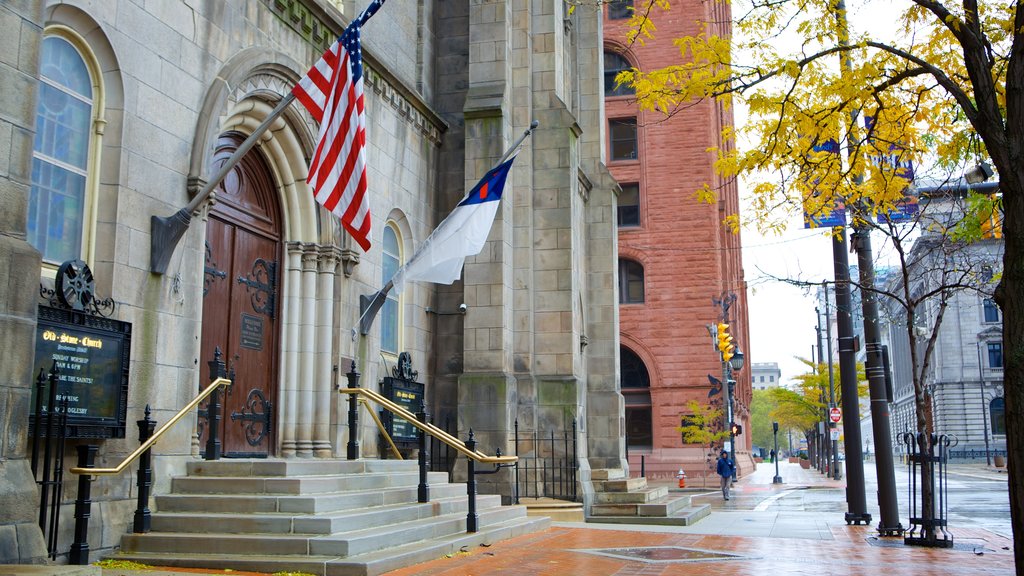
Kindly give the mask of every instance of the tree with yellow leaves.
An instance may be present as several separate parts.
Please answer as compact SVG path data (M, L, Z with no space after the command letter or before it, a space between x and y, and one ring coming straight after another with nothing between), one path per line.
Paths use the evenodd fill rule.
M911 162L953 175L982 160L990 160L999 174L999 198L989 202L986 215L990 220L996 206L1003 210L1004 266L994 296L1003 313L1005 403L1011 513L1017 564L1024 565L1024 450L1024 262L1024 7L1020 2L965 0L957 6L937 0L909 0L872 6L868 0L856 5L874 16L866 30L849 32L846 6L842 0L744 0L709 12L733 20L731 29L721 21L707 22L696 35L674 40L680 51L679 64L656 70L632 70L619 79L634 86L640 107L671 114L705 98L731 103L740 98L750 114L742 139L750 145L737 150L732 126L722 128L727 145L715 150L717 175L727 179L743 175L751 180L754 219L762 229L780 229L801 209L811 218L831 212L837 205L853 207L855 226L902 208L906 186L905 167ZM640 43L653 36L660 12L671 9L671 0L644 0L635 5L632 40ZM918 431L926 435L931 429L923 398L918 396ZM699 197L714 197L713 182L695 189Z

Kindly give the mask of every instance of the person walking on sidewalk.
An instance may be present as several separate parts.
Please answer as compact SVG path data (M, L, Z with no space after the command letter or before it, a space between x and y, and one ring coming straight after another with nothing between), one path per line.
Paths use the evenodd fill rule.
M728 501L730 498L730 486L734 475L735 467L734 463L729 459L727 451L723 450L717 462L717 466L716 470L721 482L721 488L724 500Z

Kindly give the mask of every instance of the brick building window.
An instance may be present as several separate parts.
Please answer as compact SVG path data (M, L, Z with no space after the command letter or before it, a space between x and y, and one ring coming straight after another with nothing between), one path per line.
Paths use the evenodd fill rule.
M631 448L649 448L653 447L652 416L649 374L642 360L633 352L625 347L620 347L620 359L621 391L624 397L625 411L625 430L627 446Z
M634 227L640 225L640 193L638 184L621 184L621 192L618 199L617 216L617 225L620 227Z
M613 20L630 18L633 5L633 0L611 0L608 5L608 18Z
M615 78L620 72L632 69L631 64L620 54L614 52L606 51L604 54L604 93L606 97L633 95L635 91L632 87L626 84L616 86Z
M633 303L644 303L644 273L643 266L639 263L635 261L626 259L619 259L619 293L620 303L626 304Z
M636 118L626 118L624 119L615 119L609 121L609 129L611 160L636 160L638 156L637 129L637 123Z

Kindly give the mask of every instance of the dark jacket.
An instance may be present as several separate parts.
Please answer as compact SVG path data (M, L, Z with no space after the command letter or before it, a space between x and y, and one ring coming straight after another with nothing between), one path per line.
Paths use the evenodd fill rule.
M717 464L717 474L723 477L729 477L733 476L734 464L727 458L719 457Z

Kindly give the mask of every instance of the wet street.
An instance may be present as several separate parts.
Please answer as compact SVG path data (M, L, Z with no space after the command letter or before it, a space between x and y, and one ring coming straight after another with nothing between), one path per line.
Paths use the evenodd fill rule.
M759 465L757 471L735 487L733 500L723 502L717 490L697 496L694 501L711 504L714 510L795 511L833 513L837 518L830 518L828 523L841 522L848 509L846 502L846 478L809 488L801 479L810 474L823 479L824 475L813 469L805 471L785 462L780 464L781 486L771 484L776 469L773 464L763 463ZM947 517L949 530L955 535L958 528L983 528L1012 539L1008 497L1007 474L989 468L982 464L954 464L949 466L947 477ZM909 526L909 488L908 467L896 461L894 473L900 522L905 527ZM875 526L880 521L877 493L877 474L874 462L864 462L866 506Z

